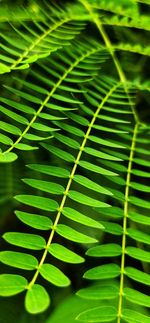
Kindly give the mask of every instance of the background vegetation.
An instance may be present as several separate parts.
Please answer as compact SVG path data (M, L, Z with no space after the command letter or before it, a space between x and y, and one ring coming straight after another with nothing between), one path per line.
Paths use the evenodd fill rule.
M76 319L82 322L113 322L148 323L150 299L148 295L150 282L149 273L149 243L149 211L150 207L149 196L149 180L150 154L149 150L150 124L149 101L150 97L149 64L150 49L149 42L150 18L150 0L82 0L68 1L1 1L0 8L1 43L0 66L1 79L0 132L1 149L0 154L0 201L1 207L0 224L2 233L0 293L0 309L1 313L0 322L33 323L53 323L62 322L74 323Z

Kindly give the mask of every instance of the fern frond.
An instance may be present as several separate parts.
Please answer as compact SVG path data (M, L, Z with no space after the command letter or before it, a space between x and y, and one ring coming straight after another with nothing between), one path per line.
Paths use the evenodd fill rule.
M0 74L11 72L9 71L19 69L24 69L28 68L30 64L40 59L50 55L51 52L55 51L63 46L69 45L71 40L84 28L85 23L81 21L73 21L71 15L67 12L63 11L63 15L59 8L55 13L55 17L51 6L48 13L46 13L46 8L44 12L45 16L42 21L37 21L33 20L33 22L29 24L29 22L22 22L23 30L18 28L17 24L11 24L11 27L9 31L1 34L2 40L1 48L3 50L0 57L1 61L0 66Z
M23 89L19 90L9 86L5 86L7 90L15 96L15 102L12 98L8 99L1 97L2 104L0 108L1 113L6 116L4 121L0 121L1 129L5 132L18 136L13 140L6 135L2 134L4 140L3 143L10 146L10 147L2 152L0 157L2 162L10 162L16 159L17 155L12 152L14 148L24 150L38 149L32 145L28 144L28 140L32 142L46 139L57 129L53 125L54 120L58 120L65 117L53 114L49 115L50 108L55 114L55 110L62 111L70 109L69 105L71 105L71 109L76 107L81 101L73 97L73 92L80 92L80 90L76 84L78 82L84 82L94 77L100 67L99 64L103 62L107 56L97 42L89 41L84 45L80 42L76 42L76 47L72 44L72 50L64 49L57 53L53 54L51 58L47 59L44 64L40 63L41 74L40 75L37 67L37 71L31 71L31 77L33 74L34 82L27 81L22 81ZM20 78L15 78L14 80L19 86ZM46 137L40 136L43 132L47 134ZM33 103L37 105L37 109L33 108ZM88 71L86 66L90 64L90 68ZM35 133L31 133L32 129L35 129ZM64 101L65 107L61 106ZM17 113L10 109L14 108ZM16 102L21 99L21 103ZM46 113L42 113L44 108ZM50 67L52 63L54 67ZM40 82L40 87L38 84Z
M81 88L84 89L83 96L84 104L80 105L81 114L76 114L73 112L64 112L68 119L72 118L74 125L72 134L72 129L67 121L59 122L54 122L64 130L62 134L56 133L50 144L41 144L55 158L58 165L63 161L64 168L47 165L32 164L28 167L38 174L39 173L46 174L46 180L40 180L36 178L24 179L25 183L32 188L31 191L39 190L44 193L40 197L35 194L27 195L17 195L16 200L30 207L39 208L40 215L34 215L29 212L15 211L20 220L34 228L51 230L47 242L40 235L11 232L4 234L4 239L11 244L29 249L38 250L44 250L41 258L37 267L32 263L35 269L33 277L24 289L28 289L26 299L31 300L32 292L37 299L36 284L37 278L40 275L53 284L60 287L69 285L69 280L60 270L49 263L45 263L49 253L54 256L63 261L78 263L84 260L77 255L73 255L69 248L64 256L63 254L65 247L54 243L53 240L56 234L66 239L74 242L88 244L97 242L96 238L84 233L77 229L79 224L87 228L92 227L97 229L101 229L105 226L106 233L109 229L109 223L102 221L103 225L95 219L86 215L82 211L86 204L87 214L94 207L96 212L102 209L109 208L109 203L107 203L107 197L111 197L114 193L107 188L107 180L110 181L109 177L117 177L116 171L107 169L107 160L111 163L121 162L121 158L110 152L112 147L116 150L124 149L124 146L115 142L109 132L108 140L103 138L103 133L107 132L107 128L114 125L127 124L130 122L130 117L131 111L129 107L128 99L121 84L112 79L104 77L98 78ZM92 179L92 171L96 172L98 177L104 176L106 182L106 186L102 186ZM11 265L11 255L4 253L1 257L2 262ZM51 220L48 215L44 216L42 224L42 211L49 212L55 212L55 216L52 224ZM59 179L66 178L66 185L52 181L53 175ZM118 117L117 109L118 105L126 110L126 115L121 113L122 117ZM114 265L115 276L119 274L119 266ZM26 300L26 307L29 312L32 312L30 304ZM113 134L115 139L122 130L116 128L116 133ZM95 163L91 165L91 155L95 157ZM39 308L35 310L40 312L44 308L39 303ZM98 129L102 123L106 125L106 128ZM60 199L54 199L53 195L60 196ZM99 166L100 161L104 162L104 166ZM93 141L97 148L92 149ZM112 109L109 105L113 106L113 111L108 111ZM53 198L48 198L50 193ZM116 112L116 118L112 117ZM117 230L114 223L114 231ZM102 135L96 136L97 132ZM15 262L17 268L17 259ZM87 89L88 93L84 90Z
M134 13L134 16L138 16L138 8L136 3L135 3L131 0L120 0L119 3L115 0L116 1L98 0L88 0L88 2L93 9L103 10L106 11L111 12L116 14L116 13L121 16L132 17ZM80 2L84 4L86 2L83 0L79 0Z
M126 142L125 146L129 154L124 160L127 160L127 168L119 165L118 169L122 174L126 173L126 182L124 179L115 181L117 189L110 190L114 193L113 199L118 201L119 205L119 213L114 210L111 214L104 212L105 217L111 220L111 216L117 219L123 218L122 228L118 229L118 223L109 222L108 226L106 220L100 223L104 225L106 234L121 235L123 240L116 244L107 243L90 248L87 252L87 256L98 257L109 257L117 257L117 258L114 262L98 266L89 270L84 274L84 278L92 280L103 280L108 279L103 292L103 284L98 287L89 287L78 292L78 295L84 298L99 299L102 291L102 299L118 299L118 304L112 300L111 307L107 306L107 311L101 316L101 311L103 311L103 306L101 305L97 308L88 310L82 313L78 316L78 320L88 322L97 322L96 319L100 322L109 321L112 317L119 323L124 319L127 322L148 322L148 315L141 314L141 310L139 307L139 314L137 306L149 307L149 296L144 292L139 292L138 287L138 283L142 284L146 286L150 284L150 277L148 273L148 266L150 255L147 247L150 243L150 239L145 225L149 225L149 220L147 215L147 211L150 207L149 202L140 198L144 191L148 197L149 189L145 184L149 177L146 171L149 164L147 161L147 154L149 157L149 152L146 147L149 141L147 135L148 127L144 127L139 124L135 124L134 128L131 127L129 135L121 134L117 134L123 139L131 140L130 147ZM112 296L111 292L111 279L120 276L120 286ZM131 266L126 266L126 259L128 257L142 263L142 269L137 269L137 265L131 262ZM136 281L135 287L130 288L130 280ZM144 158L144 163L138 158L138 154ZM112 163L105 162L108 167L113 167ZM119 128L128 129L128 126L121 126ZM121 262L119 267L119 263L118 256L121 257ZM140 170L141 165L143 165L144 171ZM139 180L143 177L143 185ZM104 213L100 211L102 219ZM134 311L133 303L136 307L136 311ZM131 179L134 175L134 180ZM123 192L121 187L123 187L124 193Z

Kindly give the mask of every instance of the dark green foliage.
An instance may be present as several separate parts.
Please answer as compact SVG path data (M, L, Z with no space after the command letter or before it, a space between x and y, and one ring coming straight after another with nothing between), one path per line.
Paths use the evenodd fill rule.
M150 133L148 105L150 84L147 78L148 55L150 57L150 48L148 44L149 17L141 11L149 7L146 1L126 0L116 1L96 0L77 0L73 2L50 1L38 2L30 1L19 8L15 4L11 17L5 4L1 7L2 51L0 57L0 71L2 83L0 112L1 116L0 127L0 158L2 227L4 232L3 241L5 251L1 250L2 273L0 277L0 296L10 296L25 292L25 307L28 313L40 315L33 316L26 313L21 316L16 313L15 322L48 322L58 323L64 318L68 323L79 322L87 322L145 323L149 322L148 309L150 302L147 289L150 284L149 267L150 258L149 215L150 204L149 199ZM78 289L77 296L68 298L68 308L64 301L57 312L58 300ZM76 305L73 316L68 309ZM10 213L15 209L16 217ZM51 309L56 309L51 317ZM70 286L73 279L74 288ZM50 317L46 320L47 312ZM9 226L10 215L12 220Z

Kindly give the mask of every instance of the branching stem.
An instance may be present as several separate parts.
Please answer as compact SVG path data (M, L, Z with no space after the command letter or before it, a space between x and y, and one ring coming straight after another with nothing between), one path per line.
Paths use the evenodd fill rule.
M82 153L83 152L87 141L93 126L101 110L105 103L112 94L120 84L121 83L118 83L113 86L104 98L98 107L96 111L93 116L86 133L84 137L83 141L80 147L80 149L78 153L71 172L70 177L67 184L66 189L65 191L57 213L55 221L48 240L46 247L40 262L38 268L33 277L31 281L28 286L28 289L32 287L32 286L35 282L39 274L40 269L45 261L48 251L49 247L51 244L54 236L55 230L59 221L63 209L73 180L75 173L81 157Z

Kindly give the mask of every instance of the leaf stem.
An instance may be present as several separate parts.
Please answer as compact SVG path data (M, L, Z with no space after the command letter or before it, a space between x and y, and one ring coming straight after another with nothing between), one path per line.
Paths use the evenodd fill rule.
M30 289L35 282L39 274L40 269L45 261L48 252L49 246L50 246L54 236L55 230L59 221L60 217L66 201L75 173L81 157L82 153L83 152L87 141L93 126L96 120L96 119L105 103L107 100L112 94L120 84L121 83L118 83L114 85L103 99L93 116L86 133L84 137L83 141L80 147L80 149L78 153L71 172L70 177L67 184L66 189L65 191L57 213L55 221L48 240L46 247L40 262L38 268L29 284L27 288Z
M123 70L119 61L115 53L115 49L114 49L110 39L105 30L103 26L99 17L94 13L92 8L90 4L89 4L87 0L79 0L83 5L89 13L93 21L96 25L100 33L109 52L112 57L113 61L115 66L121 82L122 82L126 95L127 93L128 100L132 110L134 116L135 122L139 123L139 119L135 109L131 101L130 96L128 91L127 80Z
M137 123L134 128L134 130L132 140L130 153L126 179L125 196L124 210L123 227L122 246L121 268L120 283L119 297L118 306L118 316L117 323L119 323L121 322L122 310L123 294L124 284L124 277L125 261L125 257L126 239L127 229L128 211L129 205L128 201L129 197L130 183L132 167L133 160L135 147L139 124Z

